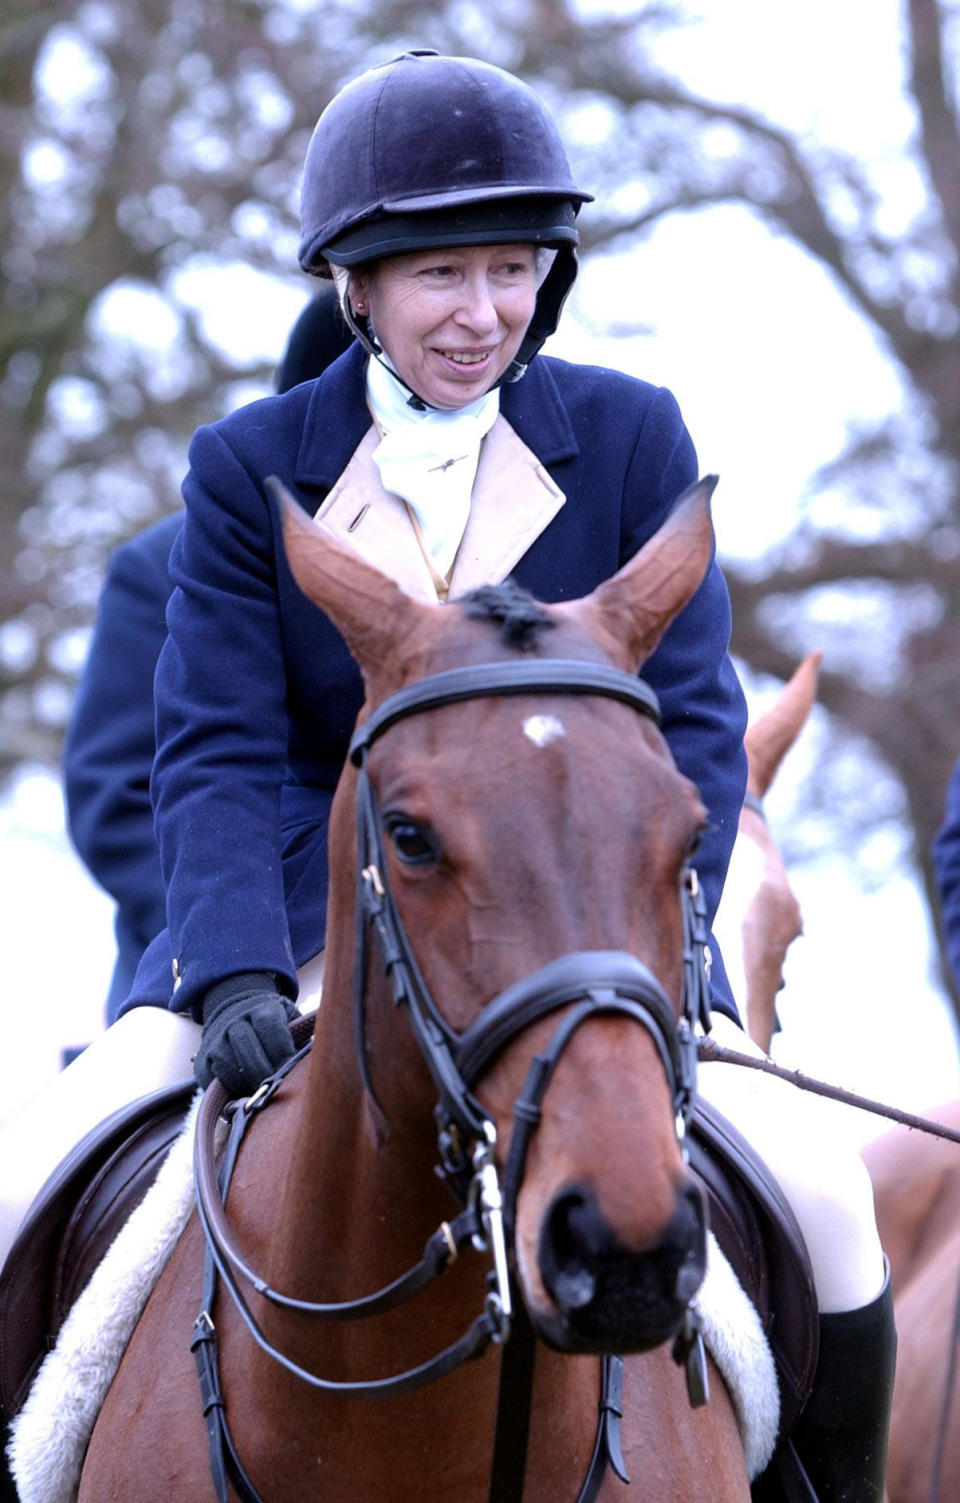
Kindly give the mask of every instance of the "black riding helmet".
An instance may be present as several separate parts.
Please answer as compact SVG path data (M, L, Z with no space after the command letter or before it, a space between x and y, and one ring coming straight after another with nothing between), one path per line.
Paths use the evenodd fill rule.
M560 136L543 103L527 85L499 68L471 59L414 50L366 72L336 95L321 115L308 148L302 179L300 265L308 272L329 277L331 264L350 268L388 256L437 247L480 244L529 243L553 248L557 254L538 292L534 314L515 361L502 379L515 381L557 325L562 306L576 276L577 212L592 196L575 187ZM375 353L364 320L357 320L357 334Z

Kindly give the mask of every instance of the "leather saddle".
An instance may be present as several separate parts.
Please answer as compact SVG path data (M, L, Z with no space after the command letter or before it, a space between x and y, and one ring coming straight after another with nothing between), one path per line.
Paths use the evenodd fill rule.
M778 1447L784 1444L812 1389L818 1355L819 1315L811 1265L800 1227L776 1180L758 1154L723 1115L703 1100L698 1098L688 1129L689 1164L706 1190L711 1228L739 1281L756 1308L776 1365L781 1407ZM782 1477L786 1503L792 1503L793 1494ZM800 1490L795 1496L806 1499L810 1494Z
M0 1413L7 1421L22 1407L41 1361L54 1344L62 1323L121 1227L144 1198L181 1128L197 1088L193 1078L139 1099L104 1120L76 1146L40 1190L0 1272Z
M118 1231L146 1194L181 1127L197 1087L191 1080L142 1098L106 1120L74 1149L38 1194L0 1275L0 1406L7 1421L22 1407L41 1361L54 1344L61 1325ZM817 1357L817 1311L808 1256L795 1218L768 1170L729 1122L704 1102L698 1102L688 1130L690 1161L707 1192L711 1226L735 1273L757 1308L776 1363L781 1391L781 1436L787 1435L810 1390Z

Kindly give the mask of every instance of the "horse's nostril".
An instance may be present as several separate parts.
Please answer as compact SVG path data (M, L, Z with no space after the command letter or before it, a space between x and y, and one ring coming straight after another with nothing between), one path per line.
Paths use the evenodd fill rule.
M705 1263L705 1205L699 1188L693 1181L678 1185L670 1218L648 1248L630 1249L621 1242L588 1188L573 1183L557 1194L544 1217L539 1238L539 1267L544 1286L554 1302L565 1349L603 1349L644 1350L662 1341L676 1330L678 1320L702 1281Z
M540 1257L542 1275L546 1286L558 1305L567 1310L581 1309L590 1303L596 1293L598 1260L611 1244L610 1229L599 1213L592 1197L582 1190L571 1189L556 1198L546 1219L541 1236Z

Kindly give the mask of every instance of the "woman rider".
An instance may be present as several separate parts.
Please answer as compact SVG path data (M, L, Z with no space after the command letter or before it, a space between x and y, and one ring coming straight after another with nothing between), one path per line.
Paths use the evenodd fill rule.
M278 474L304 507L416 597L436 601L509 576L545 602L583 596L615 572L661 524L675 499L697 476L694 448L671 393L617 373L538 356L576 275L577 211L590 196L574 186L558 132L537 95L508 73L474 61L410 52L348 84L320 117L305 160L300 261L305 271L334 278L356 345L317 380L241 410L195 435L184 490L186 517L170 561L174 587L156 682L158 745L153 784L170 928L147 951L123 1015L89 1057L116 1038L113 1063L126 1091L145 1063L142 1030L164 1035L147 1048L166 1072L194 1056L201 1084L217 1076L234 1092L248 1092L291 1051L288 1023L322 963L327 878L326 819L362 694L359 674L335 628L299 593L290 574L264 480ZM891 1321L866 1172L841 1166L834 1136L818 1156L809 1113L774 1081L758 1092L716 1081L723 1110L760 1145L794 1201L811 1247L828 1333L802 1455L821 1498L881 1498ZM718 902L745 786L743 697L727 654L730 623L727 590L716 563L643 670L661 700L664 731L679 768L697 783L712 818L697 863L711 916ZM716 1009L736 1029L737 1012L717 957L712 974ZM870 1375L844 1413L852 1372ZM703 1093L711 1097L715 1064L702 1070Z

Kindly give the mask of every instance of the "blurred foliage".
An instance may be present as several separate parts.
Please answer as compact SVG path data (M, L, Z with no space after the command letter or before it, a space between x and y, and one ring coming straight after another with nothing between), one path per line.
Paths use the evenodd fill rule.
M880 757L902 785L906 816L934 909L928 853L960 735L960 153L953 3L902 0L903 91L913 124L899 165L917 184L915 213L891 230L882 176L870 165L789 130L745 105L696 95L657 64L658 42L688 19L676 5L639 2L612 14L565 0L452 0L429 7L391 0L9 0L0 24L0 237L4 282L0 316L0 545L8 564L0 584L0 771L31 760L54 762L107 553L114 543L176 505L186 446L193 428L270 386L272 364L307 285L295 268L297 187L307 136L323 104L347 77L411 44L481 56L526 76L556 110L579 178L598 195L582 219L585 254L631 243L668 217L717 204L738 204L814 258L874 333L909 394L903 411L870 431L857 431L811 488L858 499L870 523L852 535L804 520L762 566L729 566L737 652L756 672L784 678L807 646L821 646L824 592L852 612L865 588L895 624L896 650L884 671L828 653L820 695L841 726ZM236 328L243 328L245 300L259 295L256 274L287 290L274 350L227 355L204 311L204 277L234 290Z

